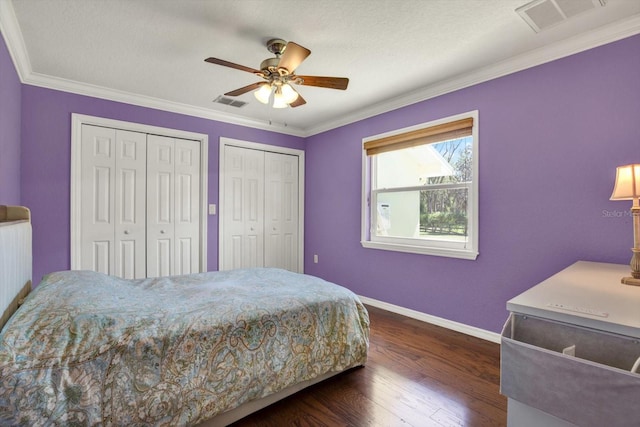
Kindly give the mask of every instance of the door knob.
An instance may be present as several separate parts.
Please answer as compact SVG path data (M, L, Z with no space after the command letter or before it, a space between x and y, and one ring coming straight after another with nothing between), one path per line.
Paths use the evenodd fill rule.
M161 234L165 234L165 230L161 230L160 232Z
M129 231L128 230L124 230L124 234L127 235L129 234Z

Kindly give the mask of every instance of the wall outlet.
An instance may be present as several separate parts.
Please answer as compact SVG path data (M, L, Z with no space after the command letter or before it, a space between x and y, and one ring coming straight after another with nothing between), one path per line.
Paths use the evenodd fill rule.
M208 211L209 215L216 215L216 204L209 204L208 207Z

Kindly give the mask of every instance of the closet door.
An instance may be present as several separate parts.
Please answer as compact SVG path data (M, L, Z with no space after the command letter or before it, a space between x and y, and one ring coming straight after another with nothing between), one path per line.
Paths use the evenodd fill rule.
M146 215L146 135L141 133L116 130L115 192L115 222L114 245L115 253L113 274L119 277L130 279L146 277L146 231L145 227Z
M206 269L206 235L206 226L203 208L206 204L207 151L206 136L167 129L74 115L72 123L71 212L71 268L92 270L124 278L138 278L197 273ZM114 128L120 122L127 130ZM160 136L165 130L169 136Z
M223 251L224 251L222 270L241 268L264 267L264 151L247 149L231 146L225 146L224 181L224 198L222 206L224 219Z
M272 267L281 268L296 272L298 271L298 205L299 199L298 176L298 157L293 155L265 152L265 247L264 251L265 261L265 267Z
M152 277L194 273L200 271L199 254L200 235L199 231L200 215L199 205L200 179L200 147L198 142L153 135L148 135L147 144L147 276Z
M200 144L196 141L175 139L175 226L174 230L175 240L175 274L189 274L201 271L199 263L200 234L199 230L200 216L199 202L200 186Z
M146 276L145 257L145 154L146 134L117 130L95 126L83 125L81 153L82 157L81 186L82 199L81 208L81 218L82 236L81 244L82 258L81 268L92 270L125 278L140 278Z
M91 270L107 274L113 274L114 267L115 189L116 131L111 129L87 125L82 125L81 159L81 194L80 219L82 232L80 244L82 256L81 261L81 269Z
M174 175L175 161L174 157L175 147L173 139L155 135L148 135L147 142L147 277L153 277L173 275L175 270L173 265L174 253L174 211L175 189Z

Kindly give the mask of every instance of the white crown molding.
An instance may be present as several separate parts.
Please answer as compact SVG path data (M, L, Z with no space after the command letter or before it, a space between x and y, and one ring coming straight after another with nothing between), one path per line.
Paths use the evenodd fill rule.
M14 10L9 0L0 0L0 30L7 46L9 53L16 68L18 76L21 82L24 83L24 77L31 73L31 65L28 57L26 53L26 48Z
M305 132L293 127L286 127L280 124L265 122L236 115L207 109L190 105L132 93L74 81L50 76L32 72L22 83L72 93L118 102L175 113L233 124L248 127L271 131L279 133L302 137L306 136Z
M504 61L444 80L436 84L428 86L420 90L372 105L368 108L361 109L354 113L342 116L339 120L323 123L312 128L306 129L306 136L311 136L317 134L378 115L455 91L540 65L635 35L640 33L640 15L635 15L631 17L578 36L522 54Z
M208 109L146 96L44 75L32 71L26 48L12 4L9 0L0 0L0 28L22 83L57 90L181 114L301 137L308 137L381 114L510 74L568 56L640 33L640 14L578 36L550 45L526 53L471 72L456 76L405 95L396 97L343 116L339 119L321 123L309 128L303 129L251 119L230 113L214 111Z
M435 316L403 307L395 305L363 296L359 296L360 300L364 303L378 308L398 314L448 329L488 341L501 344L501 335L497 333Z

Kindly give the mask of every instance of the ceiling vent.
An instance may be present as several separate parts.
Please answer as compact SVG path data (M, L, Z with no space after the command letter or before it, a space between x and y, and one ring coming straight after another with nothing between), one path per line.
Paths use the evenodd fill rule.
M527 4L516 9L516 11L532 28L536 33L540 31L562 22L572 17L589 10L604 6L607 0L535 0Z
M247 103L248 102L245 102L223 96L221 95L216 98L213 102L238 108L244 107Z

